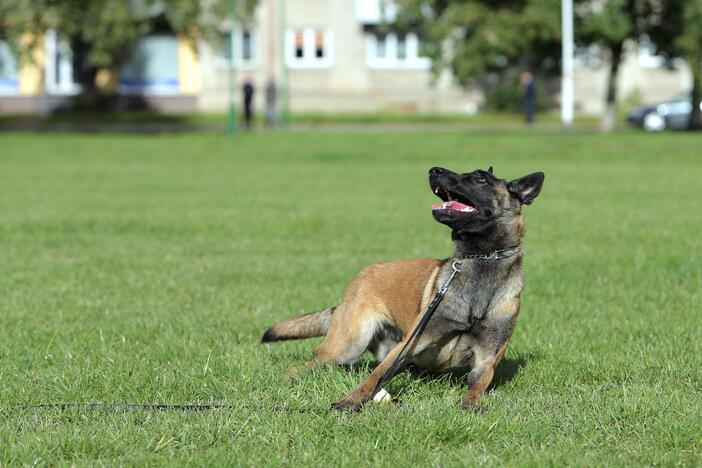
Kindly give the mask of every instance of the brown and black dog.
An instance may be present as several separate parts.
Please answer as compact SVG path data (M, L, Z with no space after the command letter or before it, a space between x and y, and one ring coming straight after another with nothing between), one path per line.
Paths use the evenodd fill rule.
M371 398L377 384L398 356L407 337L412 333L437 291L452 273L455 261L460 270L422 335L403 357L397 369L410 364L420 369L442 372L466 372L469 388L462 401L463 408L477 408L481 396L492 380L495 369L503 356L517 319L523 282L521 240L524 234L522 206L531 203L541 190L545 175L540 171L512 181L495 178L491 169L460 174L436 166L429 171L430 188L443 200L432 209L435 220L451 228L455 249L451 258L442 260L420 259L374 264L361 271L349 284L339 305L278 323L265 332L262 342L327 335L304 368L327 363L349 364L358 360L366 350L371 351L380 363L358 387L333 406L338 409L358 409Z

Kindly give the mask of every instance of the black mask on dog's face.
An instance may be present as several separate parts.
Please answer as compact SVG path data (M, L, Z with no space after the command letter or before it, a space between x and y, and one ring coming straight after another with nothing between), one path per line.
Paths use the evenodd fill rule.
M544 179L544 173L538 172L509 182L495 177L492 172L492 166L488 171L476 170L470 173L459 174L440 167L435 167L429 170L429 183L432 190L443 202L432 205L432 213L435 220L450 227L454 232L473 233L483 232L493 225L502 217L515 217L519 215L523 204L530 204L540 192Z

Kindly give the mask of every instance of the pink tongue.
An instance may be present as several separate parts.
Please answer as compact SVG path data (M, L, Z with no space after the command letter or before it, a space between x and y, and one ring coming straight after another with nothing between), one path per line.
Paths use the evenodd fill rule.
M456 201L449 201L437 204L433 204L432 207L433 210L442 209L448 209L453 210L460 211L467 208L471 210L474 208Z

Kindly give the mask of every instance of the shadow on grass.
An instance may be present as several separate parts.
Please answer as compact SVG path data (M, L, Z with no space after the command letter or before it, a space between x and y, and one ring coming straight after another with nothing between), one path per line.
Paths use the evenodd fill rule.
M487 391L488 393L495 388L508 383L531 361L539 360L540 356L532 352L528 353L517 353L517 355L513 357L504 358L497 368L492 382Z
M517 376L519 372L527 366L529 362L540 359L540 355L532 352L524 353L517 352L514 356L506 357L501 361L496 370L492 382L485 393L489 393L494 389L511 381ZM412 376L428 383L439 380L447 382L452 385L465 386L468 372L436 373L414 368L409 369Z
M542 356L538 353L530 352L515 352L512 356L506 357L501 361L496 370L492 382L488 388L487 393L500 386L508 383L514 379L530 362L539 360ZM412 366L410 366L407 370L413 378L415 378L426 383L431 383L437 381L443 381L452 385L465 386L468 372L457 372L441 373L429 371ZM364 355L359 361L353 364L335 366L347 372L357 374L360 378L364 378L377 367L379 363L368 355Z

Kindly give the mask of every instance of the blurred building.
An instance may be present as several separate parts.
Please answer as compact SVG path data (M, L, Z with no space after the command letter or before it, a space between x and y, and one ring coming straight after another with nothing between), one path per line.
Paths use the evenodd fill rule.
M476 89L466 90L456 85L448 72L432 77L430 60L421 54L421 37L415 32L393 28L395 13L391 4L378 0L262 0L250 24L236 26L233 34L222 32L222 42L216 46L203 43L194 45L165 31L139 39L131 58L118 70L102 70L97 77L98 87L108 93L117 93L125 107L143 105L169 112L204 111L222 111L227 108L231 57L234 64L236 97L244 80L252 80L258 91L255 96L258 109L263 109L264 89L269 80L287 87L292 112L373 112L474 113L482 102L482 94ZM55 32L49 31L33 54L34 61L19 64L6 44L0 43L0 112L46 111L59 107L80 91L70 49ZM689 72L683 63L671 70L647 48L631 47L620 69L618 85L620 99L656 100L668 98L690 88ZM576 71L576 106L581 113L596 114L602 112L607 75L607 65L592 59L582 59Z
M146 106L170 112L183 112L197 110L198 97L202 89L202 72L197 52L187 40L167 33L159 33L140 38L137 43L130 58L125 62L119 71L101 70L97 73L96 84L98 89L108 94L118 94L124 108ZM0 42L0 112L48 112L66 105L75 96L81 92L75 61L69 46L56 32L50 30L38 41L38 45L31 53L33 59L20 62L13 55L7 43Z
M481 95L475 91L466 91L454 85L449 74L433 79L428 58L421 56L420 37L416 33L380 25L393 23L394 13L391 6L383 8L380 0L289 0L282 2L275 0L263 0L252 24L236 32L233 42L237 71L242 77L250 77L261 87L271 76L279 83L289 83L291 108L295 111L347 112L354 111L451 112L474 112ZM224 52L203 44L200 48L204 75L199 105L203 109L223 109L226 103L227 75L228 63Z

